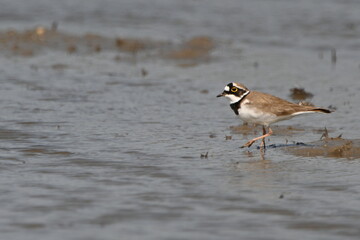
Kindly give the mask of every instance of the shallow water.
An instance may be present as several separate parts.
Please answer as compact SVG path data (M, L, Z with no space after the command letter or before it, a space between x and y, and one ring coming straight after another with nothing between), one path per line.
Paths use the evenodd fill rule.
M226 1L220 4L216 1L125 1L68 1L8 1L0 11L2 32L7 36L1 43L0 92L1 113L0 120L0 217L0 232L3 239L275 239L358 239L360 234L359 159L339 156L297 154L280 147L268 149L264 155L257 149L258 143L246 150L239 147L260 133L260 129L244 129L225 100L215 97L229 81L243 82L248 88L266 92L290 100L290 88L301 87L313 94L311 102L318 106L337 109L330 115L317 114L295 118L274 126L274 134L268 143L278 146L299 142L311 144L320 139L326 126L332 138L341 135L345 139L360 140L358 101L360 70L357 38L360 33L358 26L360 16L357 2L321 1ZM15 39L6 32L11 27L20 34L40 24L48 28L53 20L60 22L58 30L41 44L25 38ZM145 43L145 49L133 50L114 44L117 37L139 39ZM188 44L198 35L206 35L211 47L198 51ZM89 31L99 36L100 50L84 40ZM332 48L337 48L337 61L331 61Z

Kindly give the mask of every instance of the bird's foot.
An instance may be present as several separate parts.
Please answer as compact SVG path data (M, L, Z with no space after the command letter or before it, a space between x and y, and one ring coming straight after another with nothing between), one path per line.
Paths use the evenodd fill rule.
M248 142L242 146L241 147L241 148L250 147L255 141L252 140Z

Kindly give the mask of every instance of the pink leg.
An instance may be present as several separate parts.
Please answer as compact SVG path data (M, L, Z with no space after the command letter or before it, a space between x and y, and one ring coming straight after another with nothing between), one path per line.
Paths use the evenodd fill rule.
M269 131L267 134L264 127L263 129L263 133L266 133L261 136L253 139L249 141L240 148L249 147L256 141L262 139L263 141L264 146L265 146L265 142L264 138L265 138L273 134L273 132L271 128L269 126Z

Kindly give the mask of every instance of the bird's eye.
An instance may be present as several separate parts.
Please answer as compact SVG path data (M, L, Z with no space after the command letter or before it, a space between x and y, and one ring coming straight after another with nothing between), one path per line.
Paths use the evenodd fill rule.
M237 92L238 90L238 88L234 87L232 87L231 90L231 92Z

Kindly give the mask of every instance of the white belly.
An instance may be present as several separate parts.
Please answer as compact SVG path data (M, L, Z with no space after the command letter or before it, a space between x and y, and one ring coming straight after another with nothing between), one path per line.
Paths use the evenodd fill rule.
M248 106L247 104L243 104L239 110L238 108L239 116L243 121L250 123L253 123L267 126L272 123L279 121L288 119L292 117L293 116L279 117L274 114L263 112L253 108L249 107Z

